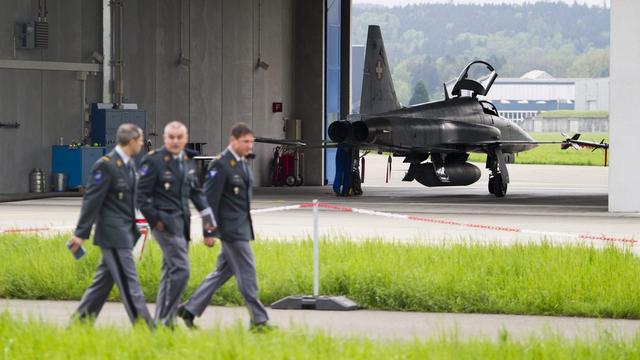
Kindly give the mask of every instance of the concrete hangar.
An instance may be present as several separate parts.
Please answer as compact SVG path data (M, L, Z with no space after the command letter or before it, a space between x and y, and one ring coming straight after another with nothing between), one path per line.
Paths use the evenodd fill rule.
M91 103L129 103L144 111L146 120L145 133L155 147L162 144L161 134L165 123L175 119L183 120L189 126L191 143L204 143L203 152L214 155L225 147L231 124L238 121L248 122L260 137L284 138L283 124L285 119L300 119L304 138L313 142L322 140L325 109L339 109L339 104L324 99L340 99L340 60L349 64L348 51L340 58L340 30L342 18L348 23L350 2L336 0L328 10L324 1L264 0L87 0L47 1L0 0L0 120L0 193L27 193L29 188L29 172L36 167L50 173L53 145L81 142L91 136ZM273 146L257 145L254 171L257 184L269 185L268 163L272 156ZM305 184L322 185L324 172L322 166L306 166L304 176ZM307 164L322 164L322 150L305 152ZM343 114L330 114L332 119L348 113L348 104ZM35 43L28 39L27 31L34 33ZM325 86L332 86L330 96L325 96ZM348 70L341 79L348 85Z
M132 103L145 112L145 133L155 146L161 143L160 134L165 123L173 119L181 119L188 124L192 143L206 143L202 150L210 155L223 149L231 123L242 120L252 125L259 136L284 138L283 126L286 119L300 119L302 137L309 142L323 141L329 123L349 114L350 64L350 0L222 0L72 0L64 1L30 0L0 0L0 105L0 194L15 194L28 192L30 171L34 168L50 169L52 146L89 138L91 103ZM640 124L637 120L636 96L640 75L634 62L640 55L640 42L632 35L640 32L640 24L632 16L640 11L640 3L630 0L611 2L610 140L612 145L609 178L609 210L615 212L640 212L640 168L633 164ZM322 185L332 174L331 153L309 149L305 154L304 178L306 185ZM258 185L269 185L268 163L272 155L272 146L258 145L254 171Z

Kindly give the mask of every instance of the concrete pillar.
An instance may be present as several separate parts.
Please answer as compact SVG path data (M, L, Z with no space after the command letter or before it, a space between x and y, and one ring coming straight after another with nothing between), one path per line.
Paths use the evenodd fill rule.
M340 118L345 120L351 112L351 61L351 14L352 0L342 0L341 5L341 53L340 76L341 80L340 95Z
M640 24L637 20L637 15L640 11L640 2L633 0L612 0L611 5L610 82L610 140L611 144L610 155L609 182L609 212L640 212L640 167L637 160L638 140L640 133L640 120L638 116L638 94L637 89L640 79L639 65L637 60L640 56L640 40L636 37L640 30Z
M293 119L302 119L302 136L309 144L318 144L324 140L324 64L325 38L324 34L325 8L325 0L294 1L294 27L293 42L295 46L293 52L294 90ZM323 185L323 151L319 149L307 149L304 155L304 179L305 185Z

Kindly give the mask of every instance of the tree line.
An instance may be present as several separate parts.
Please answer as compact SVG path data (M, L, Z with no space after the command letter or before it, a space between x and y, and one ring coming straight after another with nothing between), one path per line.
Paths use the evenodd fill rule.
M510 4L490 5L424 4L395 7L386 7L370 5L354 5L352 9L352 44L362 44L366 42L367 27L371 24L380 25L398 96L402 103L408 104L419 81L423 82L427 93L433 98L442 97L442 83L456 77L466 64L476 59L486 60L494 66L501 77L518 77L533 69L543 70L558 78L567 77L605 77L609 75L609 8L605 6L591 6L576 4L539 2L520 5Z

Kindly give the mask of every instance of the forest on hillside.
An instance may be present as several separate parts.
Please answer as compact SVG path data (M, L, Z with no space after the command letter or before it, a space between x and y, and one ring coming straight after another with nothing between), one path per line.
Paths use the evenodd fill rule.
M352 45L365 44L368 24L380 25L398 96L402 103L407 104L412 96L414 87L422 80L431 99L442 97L442 83L457 76L467 63L476 59L486 60L494 66L501 77L518 77L533 69L543 70L558 78L567 77L605 77L609 75L609 8L605 6L591 6L562 3L539 2L531 4L517 5L510 4L490 5L426 4L397 7L387 7L371 5L354 5L352 9Z

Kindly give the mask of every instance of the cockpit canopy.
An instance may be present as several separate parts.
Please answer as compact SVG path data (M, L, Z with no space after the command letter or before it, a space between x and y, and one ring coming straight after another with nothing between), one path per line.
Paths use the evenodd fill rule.
M477 60L467 65L458 78L451 93L454 96L461 96L463 90L469 91L472 93L471 97L482 96L486 96L492 85L498 75L492 66L485 61Z

